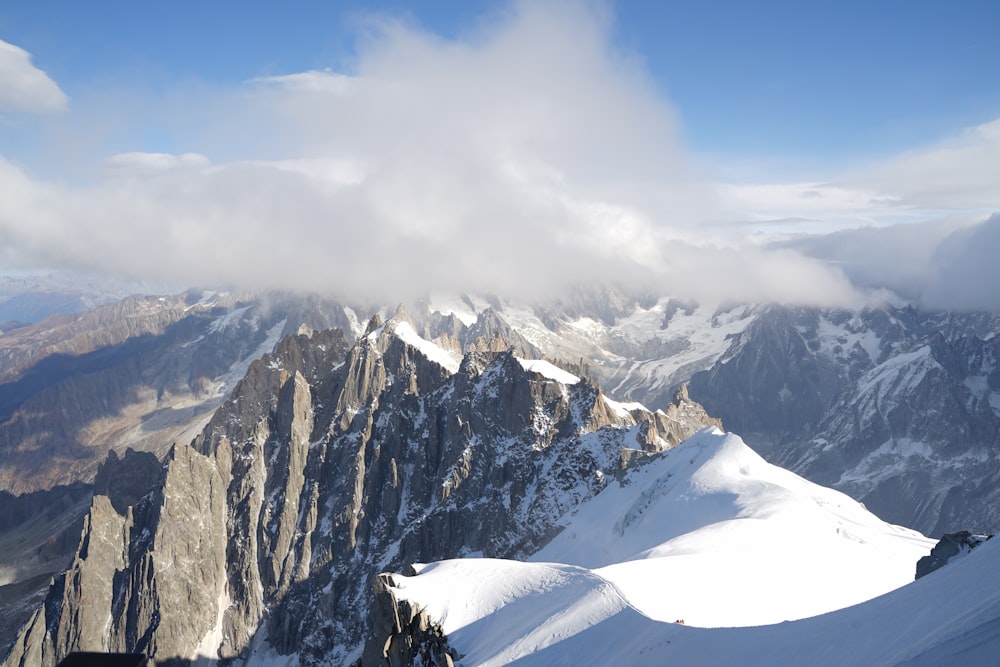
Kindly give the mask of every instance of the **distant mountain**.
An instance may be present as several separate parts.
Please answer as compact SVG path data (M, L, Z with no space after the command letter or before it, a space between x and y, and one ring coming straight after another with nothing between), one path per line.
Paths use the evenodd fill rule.
M780 306L699 304L666 297L630 296L612 289L581 291L543 306L480 300L431 302L431 307L457 313L469 323L486 309L547 357L585 360L592 376L620 400L634 400L653 406L664 404L680 384L688 381L690 395L769 460L817 482L843 490L887 520L936 536L965 527L994 533L1000 526L1000 315L982 312L956 313L922 311L904 304L849 310Z
M335 326L350 327L349 309L310 298L276 294L230 294L198 291L172 296L147 297L135 296L83 313L56 316L0 336L0 489L17 494L80 481L89 482L109 450L123 451L128 447L164 454L173 442L189 442L201 429L253 360L273 350L280 338L304 326L319 329Z
M1000 529L1000 375L995 361L1000 357L1000 317L984 313L957 314L921 312L910 307L871 309L854 312L771 307L762 311L710 369L695 374L690 381L690 393L733 430L740 433L768 459L814 480L847 492L884 518L936 536L965 527L991 532Z
M993 533L998 520L998 317L984 313L927 313L902 305L849 311L734 304L704 304L606 289L573 291L560 300L530 305L489 297L431 298L396 310L286 294L232 294L197 291L167 297L129 297L87 312L60 316L0 334L0 633L0 645L14 642L9 664L49 664L70 647L135 648L164 656L218 655L281 663L292 653L306 665L360 658L371 584L380 572L457 556L529 557L568 525L567 514L657 450L673 445L718 417L769 461L849 493L882 518L937 535L962 529ZM389 323L363 324L375 312Z
M0 276L0 331L7 331L29 324L36 323L52 315L81 313L92 310L102 305L113 303L131 295L165 293L163 287L64 272L57 272L43 275L21 276Z

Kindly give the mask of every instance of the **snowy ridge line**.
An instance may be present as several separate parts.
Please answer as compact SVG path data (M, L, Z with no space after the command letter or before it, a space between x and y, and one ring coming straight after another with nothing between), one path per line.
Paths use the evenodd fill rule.
M429 611L470 664L499 665L526 659L526 665L569 659L551 648L595 632L604 643L611 640L602 628L623 626L660 636L676 621L705 628L750 628L815 616L861 603L912 582L916 561L935 543L913 531L884 523L846 495L818 486L764 461L737 437L709 427L629 473L625 485L613 482L560 521L564 530L526 562L460 558L419 567L417 577L401 578L394 593Z
M535 373L565 385L573 385L578 383L582 380L577 376L569 372L562 369L550 362L545 360L532 360L517 358L517 360L523 369L529 372Z
M631 412L636 410L649 411L644 405L638 402L622 402L616 401L602 394L603 400L615 413L619 417L625 417L631 414ZM656 410L661 414L665 414L660 410Z
M424 339L416 332L411 324L405 321L391 321L391 331L405 343L417 349L430 360L445 368L452 373L458 372L461 364L461 354L456 351L447 350L436 343Z
M1000 564L1000 544L986 543L961 560L893 592L849 608L787 623L753 627L706 629L650 620L631 609L597 604L587 609L565 605L579 621L576 627L562 627L563 632L542 637L537 633L552 617L554 598L564 591L538 588L508 599L507 608L518 614L498 612L484 615L476 623L448 633L449 646L462 655L462 663L495 666L513 664L524 667L558 664L594 665L655 663L744 666L765 664L774 667L841 667L845 665L907 665L911 667L950 664L995 664L998 642L997 623L1000 618L1000 586L982 584L996 580L991 574ZM458 589L478 573L451 568L451 588ZM406 588L393 592L424 602L409 580ZM520 580L530 581L531 571L518 573ZM420 589L433 590L432 582L422 582ZM576 599L585 599L577 590Z

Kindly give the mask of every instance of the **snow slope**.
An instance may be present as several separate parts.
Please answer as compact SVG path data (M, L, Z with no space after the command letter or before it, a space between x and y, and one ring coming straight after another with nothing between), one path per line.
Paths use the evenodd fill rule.
M516 663L520 667L541 665L674 664L697 667L703 665L766 665L776 667L867 665L929 666L996 664L1000 649L1000 586L994 574L1000 566L1000 543L991 540L960 561L877 599L821 616L769 626L707 629L654 621L610 594L603 584L567 566L484 561L455 561L427 567L419 576L407 579L401 591L431 602L427 610L439 615L464 605L461 586L475 584L484 574L508 580L508 593L497 608L475 607L486 613L470 622L472 614L465 610L461 628L448 616L444 624L451 645L463 655L457 664L490 666Z
M707 429L667 452L630 476L625 486L612 485L566 520L564 531L531 559L578 565L592 569L618 587L629 602L653 618L710 627L766 624L806 617L861 602L912 581L916 560L927 553L934 542L910 530L886 524L843 493L813 484L762 459L737 436ZM706 595L706 582L725 599Z
M452 646L464 655L462 664L572 664L623 663L656 657L682 664L728 664L701 658L701 651L716 650L712 636L745 638L744 650L769 648L768 633L779 630L786 642L797 635L782 629L802 623L784 623L860 603L912 582L917 558L927 554L934 542L914 532L882 522L845 495L810 483L761 459L737 437L713 429L703 431L629 475L624 486L614 483L565 519L565 530L528 563L479 559L447 561L418 568L417 577L397 577L396 597L413 600L441 622ZM812 660L777 661L777 655L760 662L737 649L725 658L734 664L813 664ZM721 630L722 626L757 626L779 623L756 631L746 627Z
M430 360L445 368L452 373L457 373L461 363L461 353L457 350L447 350L436 343L425 339L418 335L410 323L405 321L393 321L393 332L407 344L418 349Z

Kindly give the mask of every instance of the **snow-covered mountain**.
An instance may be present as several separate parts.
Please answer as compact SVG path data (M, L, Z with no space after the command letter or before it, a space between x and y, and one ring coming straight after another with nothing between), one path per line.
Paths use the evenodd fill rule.
M1000 564L1000 543L991 540L964 558L919 580L864 603L817 616L769 625L722 628L705 628L653 619L597 571L562 565L467 559L437 563L422 567L416 577L383 577L380 589L380 608L395 608L404 634L393 635L387 647L399 658L418 657L426 665L605 665L609 664L766 665L776 667L864 665L922 666L995 664L1000 640L1000 586L995 585L995 573ZM701 594L705 601L724 605L728 591L707 581ZM669 603L670 589L653 590L647 608ZM772 604L766 592L757 602L766 609ZM403 636L415 641L406 646ZM743 576L754 577L752 568Z
M1000 317L984 313L924 313L906 305L874 307L853 311L729 304L698 304L667 297L636 296L607 288L569 292L562 300L533 305L489 297L433 298L407 308L416 331L430 339L446 334L465 351L494 340L526 357L544 357L578 365L619 400L663 407L682 382L690 382L690 394L769 460L818 482L844 490L887 519L935 535L965 527L988 531L1000 528L993 478L1000 474L1000 381L996 365ZM247 295L201 299L200 294L134 300L0 335L0 408L0 447L6 452L0 472L4 490L22 492L91 477L108 448L121 452L129 446L163 453L170 442L192 438L253 358L273 348L277 337L296 331L303 321L314 329L338 325L353 339L371 313L392 314L388 308L346 306L321 299ZM58 419L44 407L59 405ZM43 450L61 461L55 467Z
M965 528L994 531L999 506L997 316L932 314L900 306L851 311L688 303L669 298L634 297L609 289L574 292L561 301L528 306L495 298L436 298L396 311L302 297L192 293L174 297L140 297L0 334L0 474L0 640L15 645L5 664L49 664L71 648L135 649L178 658L217 656L257 664L349 662L360 656L371 583L381 571L461 556L529 558L544 546L548 559L640 608L662 561L673 562L678 603L655 618L699 623L691 581L712 562L733 591L766 579L740 576L746 569L771 575L815 556L809 544L870 564L871 590L810 580L769 620L820 612L870 596L905 568L868 562L875 545L894 555L901 543L853 515L859 505L793 485L749 451L734 446L748 486L686 487L665 482L644 497L641 483L621 487L619 515L649 502L628 524L598 520L584 529L585 502L603 489L613 498L625 472L640 463L635 479L681 457L649 458L719 417L768 460L848 492L882 517L935 534ZM731 604L731 620L702 618L704 625L743 624L764 606ZM766 525L770 542L738 530L717 543L716 524ZM653 526L666 505L702 508ZM374 311L390 322L363 326Z
M468 665L503 665L524 659L574 661L557 650L560 642L568 640L620 615L632 618L638 626L679 622L703 628L757 626L810 617L860 603L914 581L915 563L932 548L934 542L910 530L886 524L844 494L818 486L762 460L736 436L708 428L671 450L652 458L575 509L564 521L565 529L525 563L484 559L464 559L414 566L417 576L384 578L383 596L423 611ZM368 653L374 663L380 648L398 644L399 635L372 636ZM664 662L678 662L667 648L657 657ZM598 664L590 655L574 664ZM616 643L630 644L631 632Z
M902 303L850 311L800 307L696 304L675 299L629 296L612 289L574 292L558 303L530 306L497 300L431 301L431 308L457 313L467 323L488 308L494 320L511 329L541 353L559 359L585 359L594 377L619 399L658 405L685 381L692 396L768 459L817 482L846 491L884 518L935 535L965 527L991 531L1000 529L1000 406L1000 317L995 314L924 312Z
M712 368L691 377L690 393L769 459L813 480L847 492L884 518L936 536L964 527L993 531L1000 527L1000 435L1000 378L996 362L1000 348L1000 317L983 313L957 314L920 312L910 307L871 309L855 312L770 307L759 314Z
M864 601L913 580L915 563L934 543L913 530L886 524L847 495L819 486L761 459L738 436L708 428L652 460L574 511L560 535L530 558L591 568L614 585L632 605L658 620L685 619L686 623L706 627L766 624L810 616Z

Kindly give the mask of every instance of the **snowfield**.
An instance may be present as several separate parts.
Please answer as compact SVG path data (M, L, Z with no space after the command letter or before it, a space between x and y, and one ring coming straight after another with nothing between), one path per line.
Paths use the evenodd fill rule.
M580 378L564 370L545 360L531 360L518 358L517 360L524 370L537 374L565 385L572 385L580 382Z
M487 559L459 559L417 567L417 577L395 576L397 597L415 602L440 622L464 665L625 664L651 660L681 664L880 664L866 657L877 652L895 658L920 644L949 607L948 594L933 587L959 570L957 565L913 583L916 561L928 553L935 542L912 531L885 523L841 493L815 485L758 457L739 437L708 428L628 475L623 486L615 482L564 519L565 530L527 563ZM961 564L964 569L981 562L980 550L992 558L993 545L985 545ZM978 608L982 600L959 597L959 607ZM880 640L857 640L855 634L881 634ZM909 642L888 641L905 629ZM1000 586L992 604L1000 618ZM911 616L924 625L907 630ZM935 589L928 601L917 592ZM899 592L866 602L904 586Z

